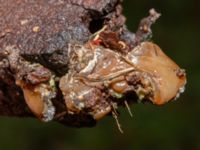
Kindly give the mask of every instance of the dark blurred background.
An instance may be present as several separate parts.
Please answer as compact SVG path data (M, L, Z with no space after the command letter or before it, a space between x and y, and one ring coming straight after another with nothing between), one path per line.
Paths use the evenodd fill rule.
M194 0L124 0L124 13L127 18L127 24L129 29L134 32L136 29L140 19L148 15L148 10L153 7L158 11L162 13L162 17L158 21L153 27L153 41L159 45L164 51L168 55L182 67L186 69L188 81L185 92L178 100L161 107L154 106L149 104L137 104L131 107L134 114L133 119L129 116L126 110L121 109L120 121L123 127L125 134L120 134L113 118L108 117L99 122L97 126L93 128L87 128L77 129L66 127L56 123L51 123L45 124L40 122L35 119L23 119L0 117L0 150L42 150L46 149L51 150L108 150L112 149L119 150L190 150L200 150L200 87L200 58L199 38L200 30L200 0Z

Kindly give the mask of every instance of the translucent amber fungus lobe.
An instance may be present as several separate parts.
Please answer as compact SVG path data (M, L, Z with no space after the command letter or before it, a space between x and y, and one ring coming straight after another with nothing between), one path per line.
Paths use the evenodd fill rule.
M177 97L177 93L179 95L185 85L186 81L186 77L184 71L173 61L167 56L163 53L163 52L156 44L149 42L143 42L138 46L130 52L128 56L134 65L140 70L144 72L148 73L148 75L152 77L152 81L154 88L154 97L150 100L155 104L159 105L163 104L176 97ZM178 72L181 72L181 75L178 75Z

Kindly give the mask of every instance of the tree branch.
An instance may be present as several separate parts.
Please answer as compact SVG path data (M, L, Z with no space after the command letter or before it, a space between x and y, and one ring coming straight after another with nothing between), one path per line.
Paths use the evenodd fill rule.
M127 106L138 98L143 101L149 100L155 104L162 104L168 101L174 97L180 92L185 83L185 73L175 63L168 59L157 46L152 43L144 43L151 34L151 25L157 20L160 15L154 9L150 10L150 15L141 21L138 31L134 34L129 31L125 25L125 18L122 13L121 0L92 0L44 1L39 0L31 1L0 0L0 115L9 116L35 116L45 122L55 120L69 126L79 127L84 126L91 126L95 125L96 121L107 115L113 115L116 120L118 115L117 108L121 105ZM167 86L175 89L171 93L161 90L162 86L157 81L157 76L153 73L154 69L163 79L163 84L169 84L165 81L169 79L164 74L170 74L174 84ZM150 63L146 67L145 65L149 60L143 59L142 55L145 55L154 62L159 62L155 67L155 63ZM164 64L175 71L172 72L164 67L160 61L166 62ZM134 54L138 46L141 50L141 55ZM155 51L157 58L152 58L152 51ZM141 63L135 64L134 58L136 58Z

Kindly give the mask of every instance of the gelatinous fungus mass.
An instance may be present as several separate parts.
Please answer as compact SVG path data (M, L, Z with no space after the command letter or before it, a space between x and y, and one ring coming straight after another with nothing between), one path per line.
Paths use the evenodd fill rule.
M73 114L82 113L88 113L93 116L93 118L97 120L108 114L112 111L112 107L113 103L118 104L129 93L135 93L138 97L140 101L144 100L148 100L157 105L163 104L176 97L180 90L185 84L185 76L178 76L176 71L182 71L173 61L166 56L158 46L150 42L143 42L132 50L126 55L122 55L104 47L87 44L83 46L77 45L70 47L70 54L71 58L70 65L71 66L70 70L65 76L61 77L59 86L63 94L68 111Z

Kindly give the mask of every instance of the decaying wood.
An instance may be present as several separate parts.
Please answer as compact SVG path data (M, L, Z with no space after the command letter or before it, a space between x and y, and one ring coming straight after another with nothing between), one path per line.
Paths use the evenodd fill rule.
M170 59L166 56L158 46L148 41L151 34L151 25L161 16L152 8L148 17L142 20L135 34L131 33L125 26L125 18L122 13L122 8L120 0L44 0L26 1L28 0L0 0L0 115L11 116L35 116L45 122L53 120L56 120L66 125L75 127L95 125L96 121L107 115L113 115L116 120L118 116L117 108L121 105L126 106L130 112L128 104L138 100L144 101L150 101L155 104L160 105L165 103L174 98L183 91L185 83L185 72L181 69Z

